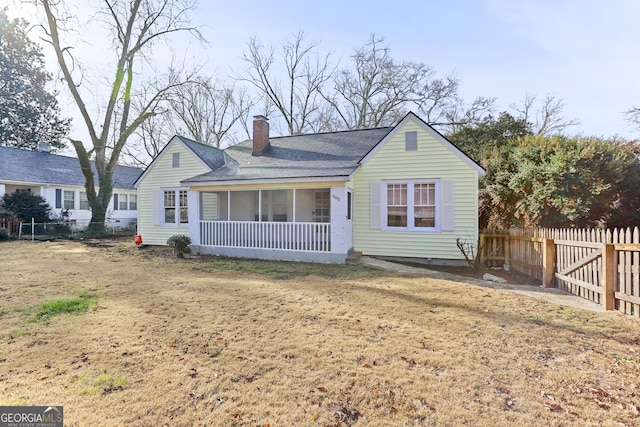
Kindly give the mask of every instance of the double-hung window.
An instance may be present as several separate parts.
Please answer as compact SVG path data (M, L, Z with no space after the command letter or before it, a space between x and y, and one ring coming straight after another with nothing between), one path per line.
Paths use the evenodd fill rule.
M82 210L90 210L90 207L86 192L79 192L79 209Z
M63 208L66 209L71 209L71 210L75 209L75 191L70 191L64 190L63 193Z
M433 181L429 183L414 183L414 200L413 205L414 227L419 228L434 228L436 223L436 185Z
M119 194L118 197L118 210L128 210L128 194Z
M395 183L393 184L387 184L387 227L407 227L408 211L407 183Z
M187 190L163 190L163 222L166 224L188 224L188 218Z
M132 194L118 193L114 193L113 197L114 203L114 210L137 210L137 195Z
M390 182L385 184L386 188L385 194L386 198L384 207L386 220L385 228L390 230L417 231L436 231L438 226L437 209L439 201L437 195L438 181L407 181L405 182Z

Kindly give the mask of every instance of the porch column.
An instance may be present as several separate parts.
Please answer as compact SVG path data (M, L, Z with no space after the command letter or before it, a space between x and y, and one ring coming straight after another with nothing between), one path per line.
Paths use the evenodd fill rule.
M331 252L337 254L347 254L352 245L352 231L347 220L347 191L346 187L332 187L330 192L331 214Z
M200 192L196 191L189 190L187 193L188 215L188 222L189 236L191 240L191 244L199 246L200 244L200 218L201 214L200 209Z
M6 192L6 185L4 184L0 184L0 198L2 198Z

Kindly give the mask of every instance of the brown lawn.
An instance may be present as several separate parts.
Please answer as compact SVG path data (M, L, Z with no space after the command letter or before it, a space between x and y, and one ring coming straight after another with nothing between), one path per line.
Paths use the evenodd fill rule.
M0 405L64 405L65 426L153 426L160 425L333 426L468 425L481 426L640 426L640 321L612 313L596 313L573 309L510 293L455 282L403 276L354 266L327 266L190 258L181 261L168 255L168 249L138 249L129 241L90 245L80 242L0 242ZM42 302L93 294L94 305L85 313L51 316L42 321L33 321Z

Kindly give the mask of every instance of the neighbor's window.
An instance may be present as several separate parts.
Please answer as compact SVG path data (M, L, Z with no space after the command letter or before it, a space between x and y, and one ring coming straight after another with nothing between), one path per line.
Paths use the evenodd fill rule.
M88 200L86 192L80 192L79 195L79 209L82 210L90 210L90 206Z
M66 209L75 209L75 191L69 191L65 190L64 192L63 190L63 208Z
M129 210L137 210L137 195L129 195Z
M407 222L408 207L407 205L407 184L387 184L387 227L407 227Z
M128 210L128 195L126 194L119 194L118 197L118 209L121 210Z

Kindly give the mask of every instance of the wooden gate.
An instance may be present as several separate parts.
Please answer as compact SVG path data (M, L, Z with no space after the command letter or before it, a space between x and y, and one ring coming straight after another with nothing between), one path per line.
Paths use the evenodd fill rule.
M503 263L520 272L541 280L546 287L557 287L600 304L607 310L617 310L625 314L640 317L640 229L634 228L608 230L602 229L512 229L505 233L483 232L480 245L483 250L484 259L499 265Z
M600 304L601 300L602 290L600 277L602 269L602 243L586 242L580 242L565 240L554 240L556 254L555 259L556 264L554 278L555 276L557 287Z

